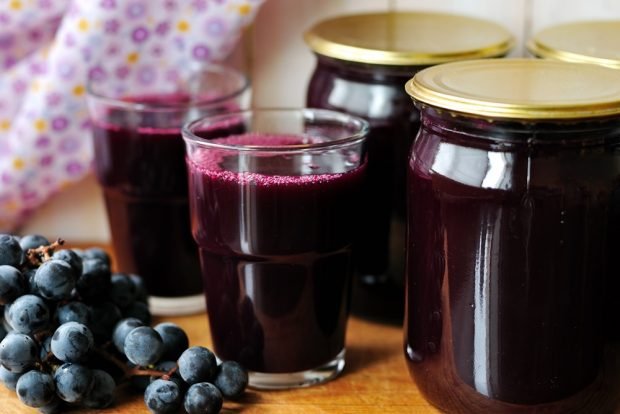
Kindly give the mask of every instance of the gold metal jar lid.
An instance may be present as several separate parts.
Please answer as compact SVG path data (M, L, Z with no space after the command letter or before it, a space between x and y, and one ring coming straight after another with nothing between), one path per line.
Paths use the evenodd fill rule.
M430 67L419 72L407 82L405 88L407 92L416 102L460 113L493 118L532 120L537 119L580 119L602 117L620 114L620 71L601 66L540 59L482 59L449 63Z
M458 60L501 56L507 53L513 45L513 37L508 31L499 25L489 21L471 17L450 14L414 12L388 12L340 16L322 21L305 32L304 38L309 47L317 54L346 61L370 64L408 66L429 65Z
M539 57L565 61L597 64L614 68L620 69L620 20L613 21L599 21L575 22L553 26L541 31L528 41L527 47L530 52Z

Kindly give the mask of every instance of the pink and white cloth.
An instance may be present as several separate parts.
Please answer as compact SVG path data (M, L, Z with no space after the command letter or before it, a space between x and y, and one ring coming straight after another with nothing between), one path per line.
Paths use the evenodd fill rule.
M243 28L250 23L264 0L1 0L0 5L0 232L14 231L30 213L56 192L83 178L90 170L93 156L89 118L86 102L86 84L88 80L133 79L145 87L153 83L173 80L177 74L175 69L199 62L220 61L230 53L236 44ZM156 70L166 66L167 71Z

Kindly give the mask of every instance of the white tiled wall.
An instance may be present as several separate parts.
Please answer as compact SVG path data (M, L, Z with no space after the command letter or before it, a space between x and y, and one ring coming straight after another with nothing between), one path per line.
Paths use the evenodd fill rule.
M517 45L511 56L526 56L523 44L525 39L541 28L561 22L590 19L620 19L620 0L386 0L266 0L245 40L241 44L234 60L246 68L252 80L255 106L302 106L305 100L305 90L315 59L302 40L302 33L315 22L334 15L375 10L432 10L477 16L498 22L511 31L517 40ZM90 177L82 182L58 195L40 210L20 232L24 233L37 232L53 238L59 236L72 241L107 241L109 236L101 195L94 179Z

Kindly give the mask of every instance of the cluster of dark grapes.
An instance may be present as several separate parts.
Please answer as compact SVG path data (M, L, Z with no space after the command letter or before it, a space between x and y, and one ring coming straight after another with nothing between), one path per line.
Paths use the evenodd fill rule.
M20 401L28 406L38 408L41 413L57 413L69 406L81 406L89 408L104 408L112 404L117 384L127 381L144 393L145 404L152 413L173 413L184 407L187 413L217 413L221 410L224 398L235 399L243 393L248 383L248 372L236 362L226 361L219 364L211 350L200 346L190 346L186 333L176 323L164 322L152 327L145 286L140 276L111 272L110 256L101 248L75 249L61 249L62 239L52 243L40 235L17 236L0 233L0 304L3 308L3 322L0 326L0 381L8 388L15 391Z

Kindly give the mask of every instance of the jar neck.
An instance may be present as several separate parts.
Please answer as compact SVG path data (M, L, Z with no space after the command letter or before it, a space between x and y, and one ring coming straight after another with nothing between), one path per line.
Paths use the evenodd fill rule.
M420 109L422 127L426 129L455 140L466 140L470 143L477 142L486 146L490 144L499 146L524 144L533 145L556 144L581 146L607 144L615 142L620 143L620 117L559 120L505 120L491 119L456 113L422 105Z
M395 81L407 80L420 70L425 66L396 66L378 65L348 61L327 57L322 55L316 54L318 61L318 68L332 71L336 71L344 76L361 79L370 79L381 82L382 81L390 82Z

